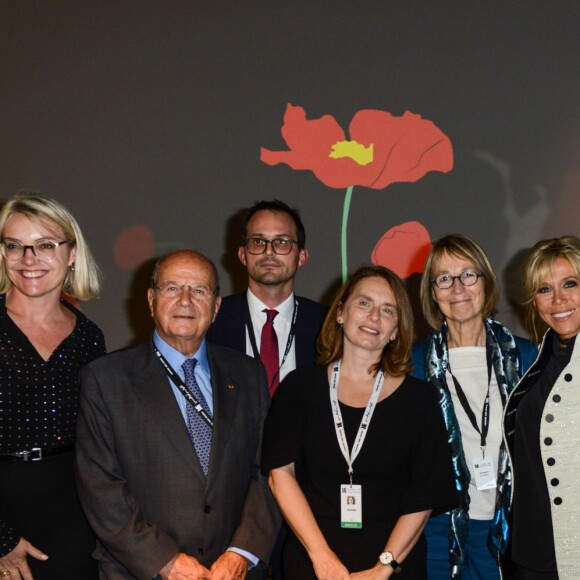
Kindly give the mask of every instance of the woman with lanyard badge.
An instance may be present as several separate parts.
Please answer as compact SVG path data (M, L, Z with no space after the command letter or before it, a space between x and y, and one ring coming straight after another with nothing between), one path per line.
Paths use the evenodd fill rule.
M401 578L426 579L425 547L421 532L432 510L446 510L453 506L456 495L453 485L449 451L435 395L424 383L409 377L413 323L411 307L404 286L394 273L382 267L367 267L357 270L336 296L325 321L319 340L319 366L303 367L290 374L282 383L274 399L265 427L262 469L268 471L271 489L291 530L283 553L283 570L288 579L327 578L387 578L398 572Z
M444 580L451 578L492 580L499 577L498 556L506 549L507 531L505 507L508 500L510 479L506 477L507 456L501 437L501 416L508 397L523 372L533 361L536 350L528 341L512 336L508 329L490 317L497 303L499 292L497 277L483 249L466 236L457 234L444 237L436 242L429 256L421 283L421 300L425 317L433 329L427 341L416 345L413 355L416 376L429 382L437 389L451 447L460 505L453 511L430 520L426 528L429 578ZM494 554L488 548L494 545Z

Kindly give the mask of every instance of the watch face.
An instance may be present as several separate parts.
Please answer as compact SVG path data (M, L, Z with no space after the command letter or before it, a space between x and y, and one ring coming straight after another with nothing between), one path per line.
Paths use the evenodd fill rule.
M385 566L389 565L393 560L393 556L391 552L387 551L380 554L379 559L380 563Z

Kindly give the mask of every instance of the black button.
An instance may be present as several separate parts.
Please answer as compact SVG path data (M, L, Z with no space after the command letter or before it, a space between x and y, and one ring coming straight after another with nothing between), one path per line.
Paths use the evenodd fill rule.
M559 485L559 480L557 478L553 478L550 482L553 487L554 485L554 487Z
M210 514L211 509L212 508L208 505L205 505L204 509L204 513L208 514L209 512Z
M552 438L548 437L547 436L544 440L545 445L551 445L553 442Z
M558 497L557 496L554 500L554 504L557 505L561 505L563 501L562 498Z
M557 403L559 403L561 400L561 396L559 394L555 394L553 397L553 401Z
M545 418L548 423L550 423L554 421L554 416L551 414L547 414Z
M567 373L564 377L565 381L567 382L571 382L573 377L572 376L570 373Z
M547 463L550 467L551 466L555 465L556 461L555 458L549 458L547 459Z
M204 551L203 552L203 548L198 548L198 553L201 555L203 555Z

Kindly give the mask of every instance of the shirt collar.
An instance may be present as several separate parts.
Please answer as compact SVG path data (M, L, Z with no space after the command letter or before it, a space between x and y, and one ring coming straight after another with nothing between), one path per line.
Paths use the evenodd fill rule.
M199 349L194 354L192 357L188 357L172 347L160 337L156 330L153 332L153 342L154 344L172 368L176 371L182 372L181 368L184 362L189 358L195 358L198 362L198 363L208 376L211 376L205 339L203 341Z
M251 318L253 319L261 317L266 321L266 316L263 312L264 309L270 309L270 307L265 304L250 291L249 287L247 290L247 298L248 306ZM288 298L283 301L282 303L275 307L281 317L289 323L291 323L293 317L295 296L292 292Z

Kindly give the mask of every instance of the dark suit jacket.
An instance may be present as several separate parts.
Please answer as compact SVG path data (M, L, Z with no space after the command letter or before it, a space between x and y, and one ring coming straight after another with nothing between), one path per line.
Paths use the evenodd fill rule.
M246 353L246 330L245 305L246 293L224 297L216 319L207 333L207 340L212 343L228 347ZM298 313L296 321L296 327L295 346L297 367L314 363L317 355L316 348L316 341L328 309L323 305L303 297L297 297L298 303Z
M208 568L230 545L245 550L267 562L280 524L279 513L265 480L259 472L262 430L269 403L265 374L261 365L251 358L223 347L208 345L207 350L212 379L214 414L214 428L209 472L206 480L164 369L154 353L152 340L135 347L116 352L95 361L81 370L81 395L76 454L79 496L87 517L99 540L95 554L100 563L101 577L152 579L177 552L184 552L197 558Z

